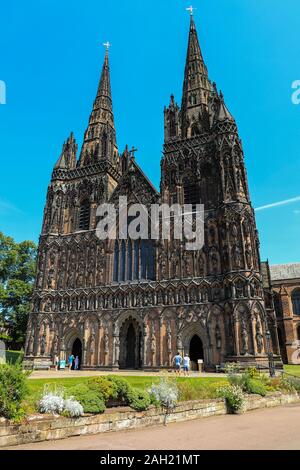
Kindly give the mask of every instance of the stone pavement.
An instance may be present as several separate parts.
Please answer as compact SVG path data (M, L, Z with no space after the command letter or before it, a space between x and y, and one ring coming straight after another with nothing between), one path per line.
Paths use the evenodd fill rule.
M147 377L152 376L152 377L164 375L175 376L175 372L166 372L168 371L160 372L143 371L135 370L111 371L88 370L78 371L68 371L67 369L63 371L57 371L53 370L47 371L33 371L29 378L32 379L39 379L64 378L100 376L110 375L131 376L143 376ZM191 372L189 377L213 377L217 378L226 376L222 373L207 373ZM183 378L183 373L181 375Z
M166 427L162 426L110 433L76 437L58 441L52 441L23 445L9 448L9 450L75 450L169 450L266 450L300 450L300 405L288 405L290 406L252 411L242 415L228 415L212 417L205 419L170 424Z

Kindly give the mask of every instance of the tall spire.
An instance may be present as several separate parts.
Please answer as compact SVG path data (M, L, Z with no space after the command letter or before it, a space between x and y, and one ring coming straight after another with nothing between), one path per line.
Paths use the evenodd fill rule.
M106 52L100 80L92 112L90 116L88 128L85 133L80 159L80 165L85 165L92 164L100 160L110 160L112 163L118 154L114 121L110 78L109 55L108 49L110 44L106 42Z
M193 15L193 9L190 7L189 11L191 11L190 20L190 27L188 45L185 68L181 111L182 115L182 124L183 136L189 137L188 130L193 121L198 121L199 115L204 119L204 114L207 112L208 100L212 90L212 86L209 80L206 66L204 62L199 42ZM205 123L198 122L199 127Z

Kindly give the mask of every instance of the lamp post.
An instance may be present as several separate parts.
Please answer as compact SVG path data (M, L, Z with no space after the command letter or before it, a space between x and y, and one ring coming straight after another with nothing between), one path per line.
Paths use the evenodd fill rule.
M267 353L268 357L269 373L271 378L275 377L275 366L272 348L271 347L271 334L269 330L270 329L267 329L266 334L266 339Z

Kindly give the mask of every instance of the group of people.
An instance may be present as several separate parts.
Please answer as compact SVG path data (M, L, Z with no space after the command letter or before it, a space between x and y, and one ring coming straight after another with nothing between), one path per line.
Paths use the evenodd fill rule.
M79 356L76 356L76 357L72 354L70 354L68 358L67 364L68 370L79 370L80 366L80 363ZM64 370L64 365L62 366L59 358L57 354L56 356L55 354L54 361L55 370L59 370L62 367Z
M68 369L71 370L79 370L79 362L80 364L79 358L77 355L76 357L72 354L70 354L68 358Z
M190 358L188 354L186 352L182 358L182 356L179 351L173 358L173 362L175 366L175 373L180 376L182 367L184 376L189 376L190 370Z

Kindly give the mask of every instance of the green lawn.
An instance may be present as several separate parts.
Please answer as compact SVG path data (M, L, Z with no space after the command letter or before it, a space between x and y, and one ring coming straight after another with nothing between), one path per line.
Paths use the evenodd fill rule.
M288 374L289 374L300 377L300 365L285 365L284 367L284 371Z

